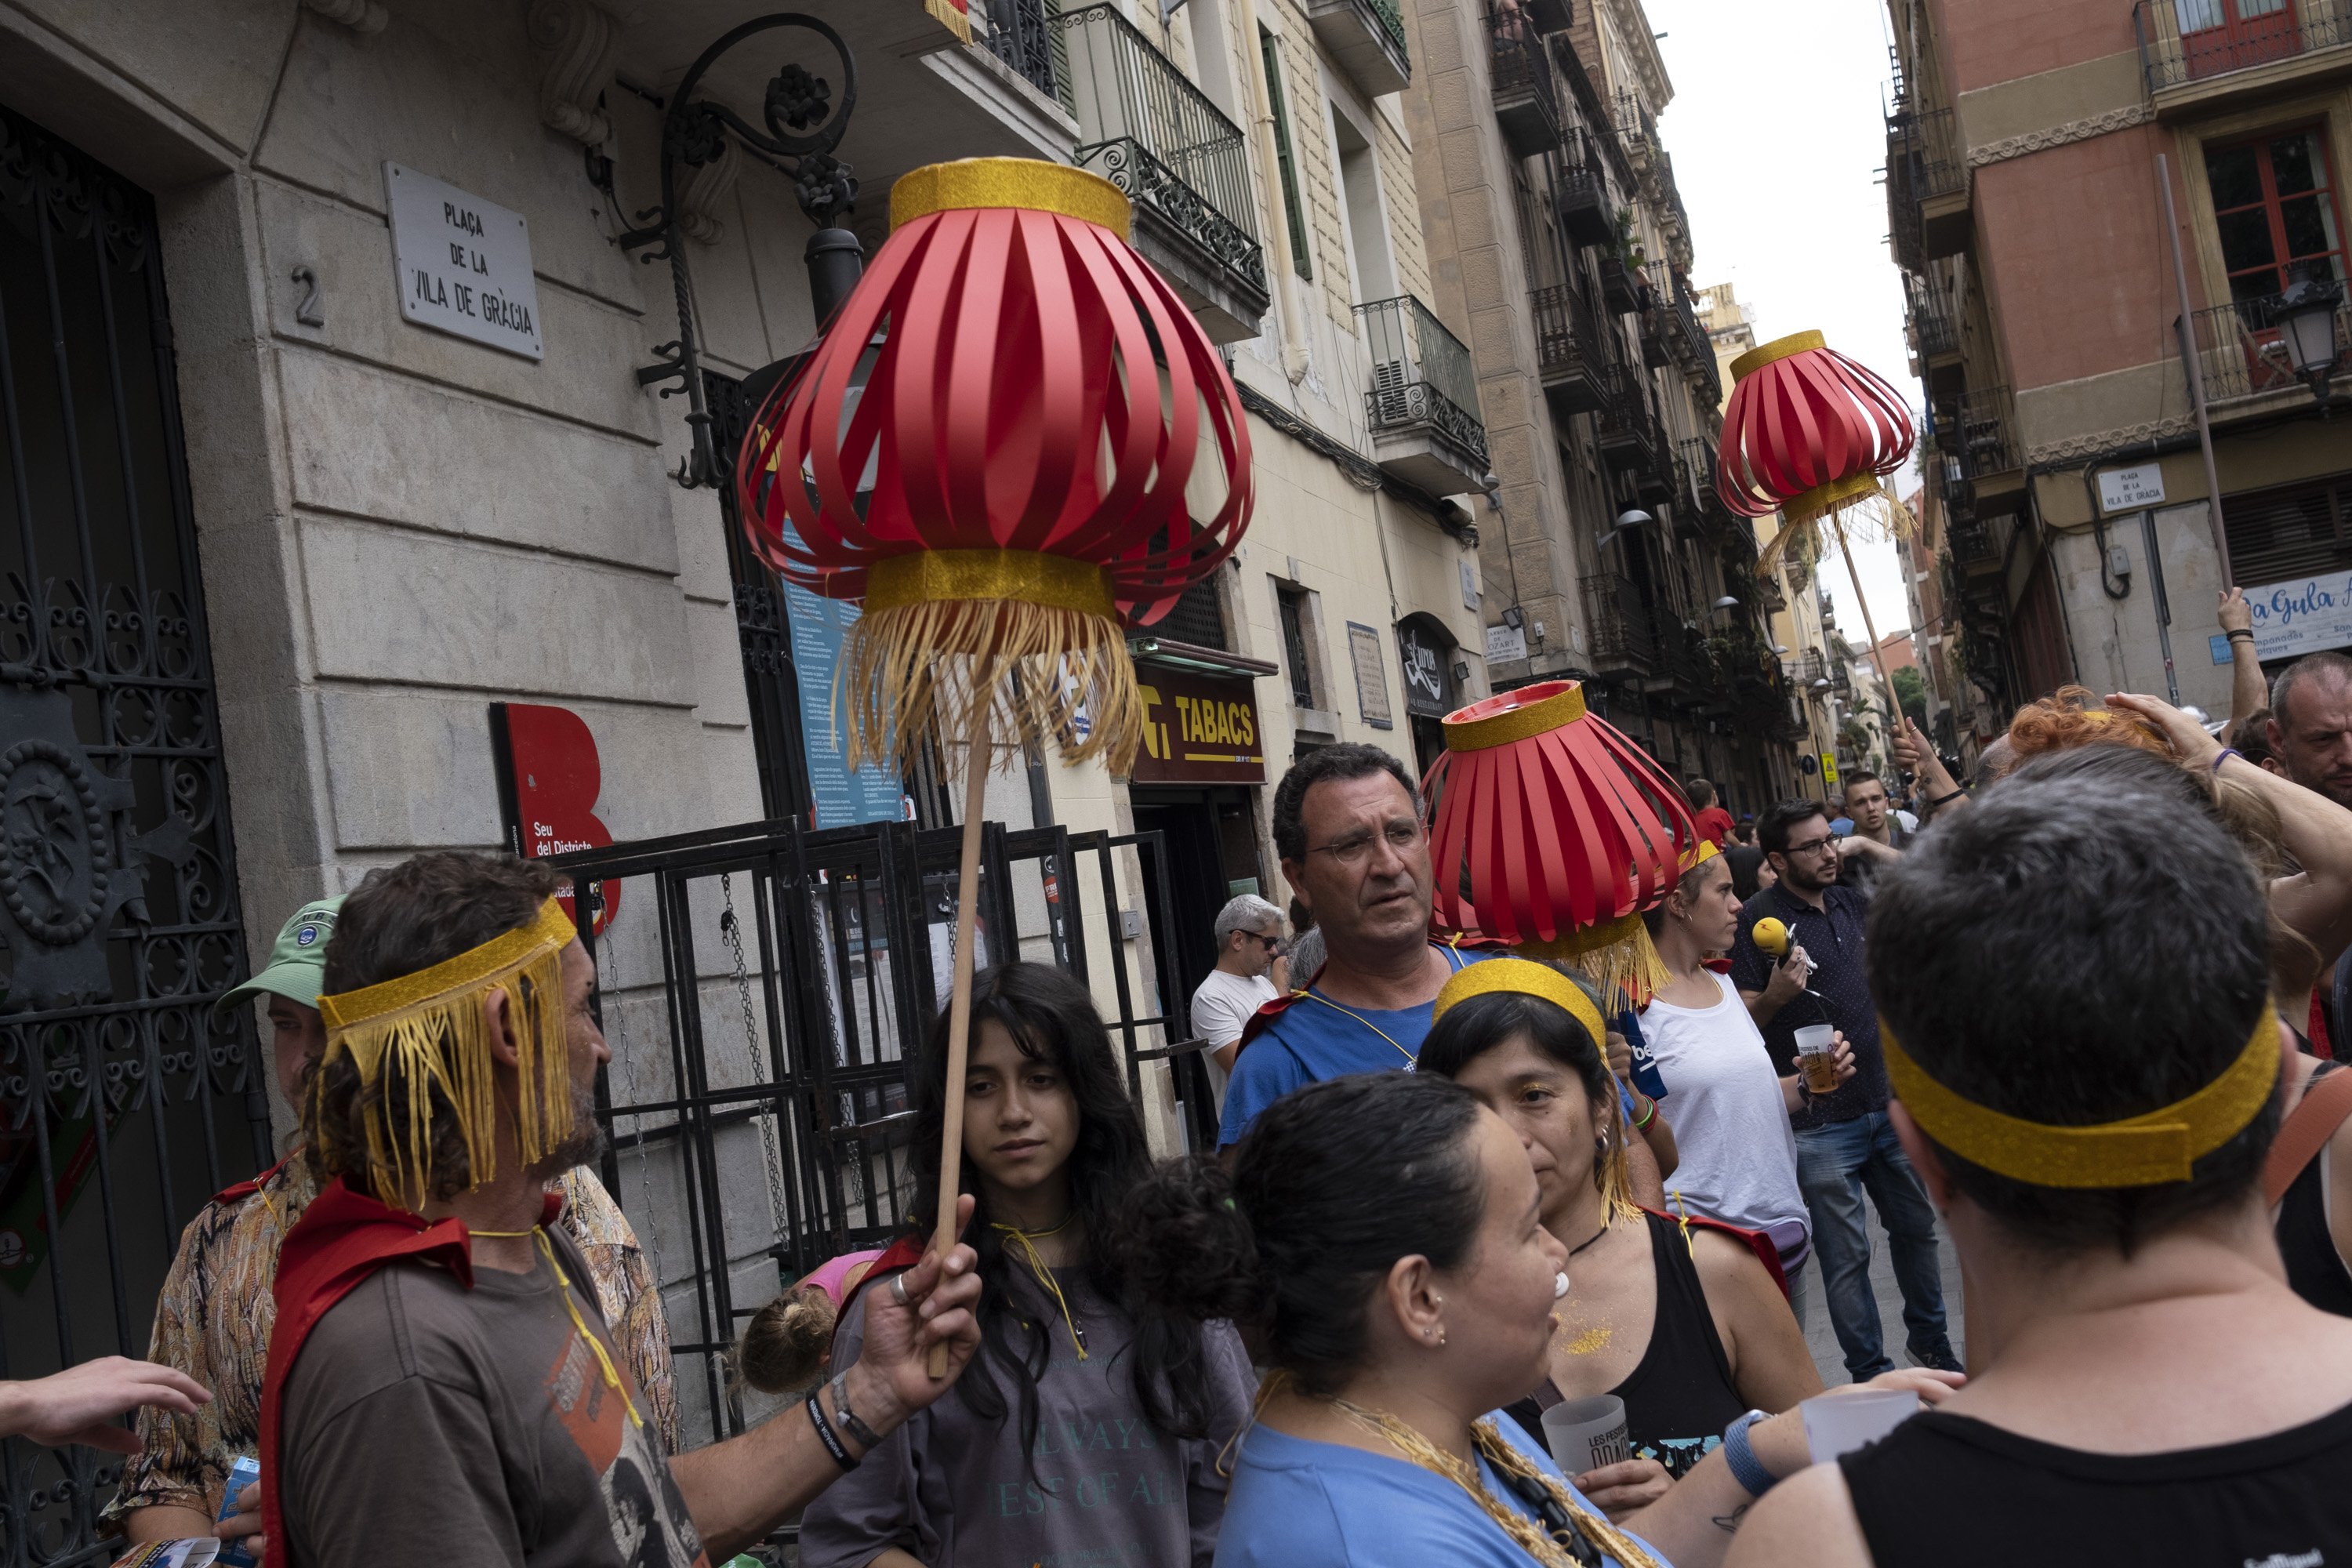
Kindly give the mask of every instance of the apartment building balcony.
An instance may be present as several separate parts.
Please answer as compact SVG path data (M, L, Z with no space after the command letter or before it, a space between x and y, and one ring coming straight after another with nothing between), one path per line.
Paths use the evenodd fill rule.
M2139 0L2133 11L2135 36L2150 99L2159 117L2168 118L2278 95L2305 84L2352 72L2352 0Z
M1656 649L1653 661L1649 691L1654 695L1680 697L1692 703L1705 699L1716 684L1711 663L1700 635L1688 628L1669 609L1658 616L1654 633Z
M1603 678L1646 678L1653 670L1656 654L1650 611L1634 582L1622 574L1604 573L1586 576L1584 584L1587 603L1589 655L1595 673Z
M1923 379L1934 380L1937 371L1958 365L1961 353L1957 310L1948 289L1936 277L1907 272L1905 277L1907 313L1913 349L1918 359Z
M1490 471L1486 431L1480 417L1475 373L1468 349L1414 297L1403 296L1355 307L1370 364L1366 418L1375 462L1396 479L1439 497L1477 491L1487 482Z
M1072 161L1109 179L1128 195L1134 205L1134 242L1172 285L1216 342L1231 342L1259 335L1269 293L1243 132L1110 4L1097 4L1052 19L1067 72L1061 84L1063 102L1081 127Z
M2192 318L2199 368L2210 410L2215 419L2304 407L2311 397L2310 384L2299 378L2275 318L2280 296L2267 294L2199 311ZM2330 389L2336 395L2352 389L2352 298L2337 307L2335 323L2338 357Z
M1569 131L1563 141L1560 173L1555 194L1555 205L1570 239L1580 247L1612 244L1616 237L1615 211L1602 154L1587 131L1579 128Z
M1944 492L1955 517L1988 510L1991 502L2023 492L2025 479L2009 387L1971 388L1936 405L1934 431L1937 454L1944 465Z
M1631 465L1636 499L1653 505L1679 502L1686 486L1677 469L1677 458L1669 450L1667 437L1653 420L1652 426L1654 454L1647 462Z
M1609 396L1596 423L1596 434L1605 461L1614 471L1639 473L1655 468L1662 454L1661 436L1648 398L1645 375L1628 365L1612 366Z
M1605 253L1595 259L1602 304L1612 315L1622 315L1637 311L1642 306L1642 286L1635 270L1616 254Z
M1647 174L1660 150L1660 143L1654 118L1635 93L1621 89L1614 97L1612 118L1620 143L1637 174Z
M1679 274L1671 278L1665 307L1671 311L1669 347L1673 356L1687 376L1696 379L1702 368L1712 371L1716 363L1711 340L1698 320L1685 283Z
M1970 240L1970 179L1951 110L1921 110L1903 108L1887 116L1886 184L1891 237L1897 263L1907 270L1921 271L1927 262L1962 251Z
M981 0L972 9L975 40L1045 97L1057 100L1062 97L1055 67L1053 30L1046 10L1046 0Z
M1999 574L2002 564L2000 553L1995 548L1991 530L1987 524L1971 516L1964 520L1956 519L1948 531L1948 542L1954 563L1964 579Z
M1411 67L1399 0L1304 0L1309 25L1326 49L1369 99L1402 90L1410 83Z
M1597 315L1580 291L1562 285L1533 289L1531 299L1538 354L1538 374L1556 416L1601 412L1610 402L1613 361L1610 341Z
M1715 531L1725 528L1735 515L1723 507L1716 492L1717 449L1715 440L1703 437L1685 437L1678 443L1677 460L1683 470L1685 484L1682 499L1692 510L1703 531Z
M1649 369L1664 368L1673 362L1675 328L1671 319L1671 309L1655 288L1648 292L1649 302L1642 309L1639 318L1639 334L1643 365Z
M1495 115L1506 142L1516 158L1528 159L1561 144L1563 118L1548 55L1538 35L1523 22L1497 19L1490 14L1487 29L1490 50L1490 85Z

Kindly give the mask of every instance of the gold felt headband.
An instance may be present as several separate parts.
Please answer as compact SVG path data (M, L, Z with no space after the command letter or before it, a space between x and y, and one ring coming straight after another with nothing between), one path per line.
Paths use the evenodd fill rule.
M1880 1040L1895 1093L1920 1129L1945 1149L1988 1171L2028 1184L2065 1189L2098 1189L2147 1186L2189 1180L2193 1163L2242 1131L2272 1097L2280 1066L2275 1014L2266 1005L2243 1051L2218 1078L2188 1097L2156 1110L2103 1124L2082 1126L2052 1125L2012 1117L1967 1100L1937 1082L1904 1051L1882 1018Z
M1437 996L1433 1014L1433 1025L1452 1007L1474 996L1500 993L1519 993L1548 1000L1568 1011L1589 1033L1596 1047L1605 1050L1606 1026L1591 999L1566 975L1545 964L1526 959L1499 957L1466 965L1449 979Z
M577 933L556 900L550 898L530 923L413 974L318 999L328 1037L320 1066L348 1056L357 1070L366 1099L364 1150L326 1149L333 1168L363 1170L376 1195L389 1203L411 1205L432 1194L433 1093L437 1089L452 1108L467 1151L470 1187L495 1177L495 1087L482 1002L492 990L505 988L509 1000L508 1018L518 1057L517 1135L522 1163L534 1164L572 1132L572 1119L561 955ZM344 1134L310 1117L324 1144L333 1144ZM311 1075L313 1109L325 1074Z
M1693 847L1684 851L1678 860L1678 872L1686 875L1720 853L1718 847L1713 842L1703 837L1696 840Z

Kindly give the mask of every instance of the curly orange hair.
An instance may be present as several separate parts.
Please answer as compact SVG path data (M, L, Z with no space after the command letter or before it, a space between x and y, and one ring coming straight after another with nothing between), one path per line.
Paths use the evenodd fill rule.
M2017 710L2008 733L2018 764L2042 754L2096 744L2126 744L2170 760L2173 752L2161 734L2139 720L2121 712L2096 708L2094 693L2077 684L2060 687L2053 694Z

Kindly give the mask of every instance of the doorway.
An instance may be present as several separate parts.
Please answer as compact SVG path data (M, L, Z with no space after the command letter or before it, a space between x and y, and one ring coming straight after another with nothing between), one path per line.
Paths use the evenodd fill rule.
M1167 1010L1183 1021L1178 1033L1188 1032L1190 997L1217 961L1217 947L1212 927L1218 912L1235 893L1254 890L1268 897L1255 840L1253 791L1245 786L1181 788L1135 786L1130 795L1138 834L1162 833L1168 865L1157 868L1150 841L1139 846L1148 878L1163 874L1175 931L1160 930L1158 904L1150 907L1154 949L1171 955L1181 994L1165 1000Z

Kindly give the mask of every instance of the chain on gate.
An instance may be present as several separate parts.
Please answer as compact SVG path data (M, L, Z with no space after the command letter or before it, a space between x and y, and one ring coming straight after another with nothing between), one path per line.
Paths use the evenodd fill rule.
M719 925L730 952L744 1032L742 1038L745 1061L752 1085L764 1085L772 1082L754 1042L760 1037L739 920L732 900L730 874L722 872L719 878L723 904ZM772 1108L754 1116L762 1145L773 1226L777 1244L782 1245L792 1238L791 1210L786 1194L783 1158L777 1115Z
M621 1068L625 1104L640 1104L636 1058L628 1043L625 1021L626 1005L620 993L616 943L606 942L597 947L598 987L600 995L609 998L610 1045L613 1060ZM649 1159L646 1144L645 1116L636 1115L632 1138L640 1188L640 1211L643 1216L641 1241L648 1258L657 1288L663 1279L658 1213L650 1182ZM609 958L613 966L611 981L606 980L604 965ZM612 1194L617 1203L623 1196L617 1192Z

